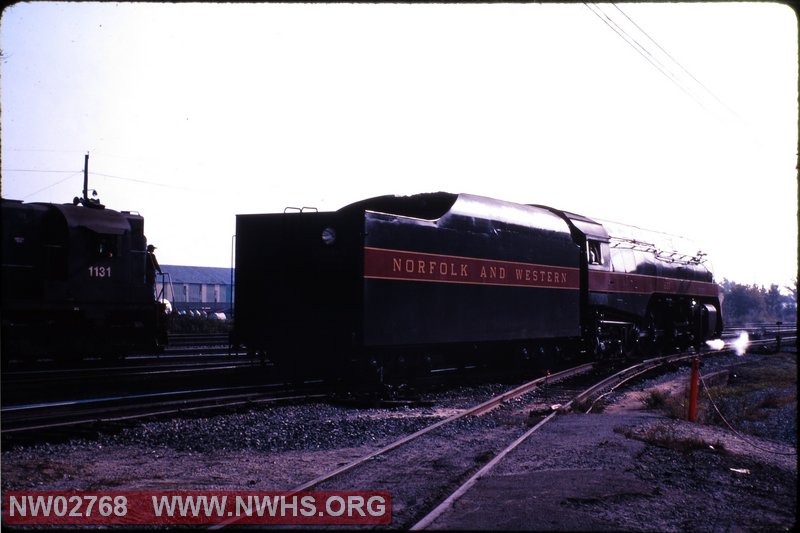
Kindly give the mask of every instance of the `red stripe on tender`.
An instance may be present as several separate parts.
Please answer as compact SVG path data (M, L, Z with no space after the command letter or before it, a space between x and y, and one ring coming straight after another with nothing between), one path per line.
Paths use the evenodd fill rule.
M449 283L493 285L539 288L579 289L579 269L557 266L495 260L398 250L364 247L364 278Z
M714 283L644 275L597 271L590 271L588 279L589 290L597 292L636 293L647 294L656 293L679 294L714 297L718 297L718 286Z

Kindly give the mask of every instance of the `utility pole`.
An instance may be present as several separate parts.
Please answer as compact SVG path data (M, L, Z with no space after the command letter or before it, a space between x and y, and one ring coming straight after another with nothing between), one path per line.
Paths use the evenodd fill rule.
M83 205L85 206L89 203L88 190L88 167L89 153L87 152L85 156L84 174L83 189Z
M690 392L689 405L688 420L691 422L696 422L697 418L697 400L699 385L699 356L692 357L692 366L690 386Z

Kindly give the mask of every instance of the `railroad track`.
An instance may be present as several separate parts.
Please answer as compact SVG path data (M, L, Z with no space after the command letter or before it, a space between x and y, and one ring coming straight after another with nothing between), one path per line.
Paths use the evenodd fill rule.
M137 394L145 392L162 392L169 390L191 388L193 382L206 388L242 379L253 383L257 380L267 384L271 367L246 358L219 356L166 356L158 359L143 357L109 365L99 361L87 361L79 366L68 368L51 367L9 370L5 367L2 376L2 407L11 405L85 399L91 396Z
M2 375L2 406L0 410L0 432L5 436L42 434L56 428L61 434L68 433L68 428L156 416L163 416L214 408L232 407L281 400L303 400L313 394L325 395L317 388L313 390L299 389L293 391L277 378L272 368L249 359L213 356L188 358L172 356L159 359L145 358L111 366L83 366L79 368L12 371L4 371Z
M150 408L148 412L179 412L179 404L189 411L195 403L200 409L204 400L195 398L197 391L206 391L199 396L215 391L253 390L275 380L269 369L246 358L233 358L221 356L167 356L156 359L145 357L132 359L122 366L90 366L81 368L2 372L2 401L3 432L22 431L29 425L40 429L49 422L59 423L69 417L79 423L84 423L90 414L93 421L105 419L104 410L117 411L123 406L123 410L132 412L123 416L135 418L135 403L143 401L152 402L164 399L166 407ZM210 402L216 405L222 400L211 397ZM796 337L785 336L787 343Z
M575 396L566 403L553 409L552 413L544 417L536 424L510 443L460 485L422 518L417 521L408 529L413 530L422 530L432 525L435 520L473 487L478 480L489 472L511 452L559 414L566 413L574 410L588 413L596 401L601 397L627 382L664 365L670 365L683 361L687 361L700 356L700 354L691 353L672 355L646 360L607 377L589 387ZM751 342L751 347L756 348L772 346L771 340ZM707 352L703 355L709 355L735 352L735 348L729 348L713 352ZM796 336L791 339L796 343Z
M360 486L392 493L393 523L403 528L422 529L427 527L508 454L557 416L575 410L587 410L603 395L638 377L662 367L678 364L698 356L731 353L733 348L714 352L676 354L646 360L615 373L600 371L598 365L587 364L533 380L473 407L461 411L350 462L292 488L289 494L315 490L342 490ZM216 529L236 525L238 518L233 517L212 527ZM487 425L481 422L495 414L499 422ZM750 343L754 349L770 341Z
M532 380L470 408L463 410L407 436L401 438L381 448L322 475L299 485L290 490L290 494L307 491L312 489L331 490L338 488L337 483L344 475L363 468L370 468L377 461L380 469L386 470L387 466L380 461L393 452L404 450L413 443L422 446L419 442L443 427L453 425L465 420L483 416L506 405L537 392L539 401L543 390L547 400L554 401L567 390L573 389L576 385L558 386L559 393L554 390L557 385L567 380L584 379L598 368L595 363L588 363ZM237 518L232 518L217 525L212 528L217 529L236 524ZM462 447L454 446L443 451L444 455L451 454L457 449L463 452ZM368 486L349 481L342 481L343 486ZM401 473L393 471L393 477L403 477ZM520 406L514 408L519 411Z
M533 436L552 419L572 410L589 408L599 396L644 372L665 365L676 364L696 354L678 354L645 361L612 375L596 365L589 364L528 382L469 409L461 410L451 416L367 455L308 481L298 478L292 492L311 490L344 490L359 486L382 491L386 483L394 483L391 490L395 526L422 529L435 522L436 517L428 518L441 504L446 508L467 492L475 481L503 460L505 445L511 442L511 449ZM260 402L299 401L324 396L319 390L280 389L277 384L272 390L191 391L198 397L181 396L153 398L153 402L145 406L140 404L111 406L88 402L82 407L84 419L29 422L28 433L34 428L53 431L78 425L92 426L98 422L110 424L144 416L167 416L201 409L252 405ZM9 413L2 413L3 423L7 422ZM232 520L218 526L235 525ZM754 349L765 343L753 343ZM419 476L421 468L425 469L425 475ZM64 406L69 412L75 408Z
M794 322L781 323L775 322L763 322L759 323L747 323L726 325L726 331L745 330L757 330L764 329L769 331L782 330L796 330L797 324Z
M168 337L168 343L163 352L165 354L184 354L188 355L195 354L240 354L240 351L230 344L230 335L226 333L213 334L170 334Z
M264 385L249 385L195 389L117 396L101 397L23 405L3 406L0 415L2 419L2 433L3 437L36 434L37 439L44 432L70 430L82 426L98 427L106 424L162 416L172 416L205 410L252 406L265 403L297 402L328 397L323 383L318 381L307 381L300 387L279 383Z
M739 326L726 326L721 338L725 339L729 339L737 337L743 332L747 332L749 336L764 337L770 337L774 338L777 335L796 335L797 326L794 322L790 324L747 324Z
M229 333L192 333L190 334L168 334L168 341L170 346L183 346L206 345L219 345L223 344L227 345L229 341Z
M595 367L595 363L589 363L530 381L473 407L454 414L414 433L397 440L379 449L320 476L291 489L290 494L301 492L316 488L368 463L374 459L401 448L427 435L444 426L452 424L462 419L472 416L479 416L499 407L504 403L529 393L539 387L546 382L555 382L592 371ZM210 529L219 529L233 525L237 522L237 518L233 518L216 525Z

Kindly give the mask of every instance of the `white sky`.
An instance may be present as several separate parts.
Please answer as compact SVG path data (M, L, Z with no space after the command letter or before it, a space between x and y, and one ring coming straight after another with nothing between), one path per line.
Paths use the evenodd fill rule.
M797 271L797 19L789 6L768 3L602 4L592 8L582 4L351 5L343 4L140 4L36 2L7 7L1 20L2 196L29 201L69 202L81 193L84 156L89 151L90 185L110 209L139 211L162 264L229 266L236 213L280 212L287 206L314 206L328 211L369 196L437 191L465 192L525 203L537 203L689 237L710 255L717 277L745 283L788 285ZM610 28L615 23L643 48L638 51Z

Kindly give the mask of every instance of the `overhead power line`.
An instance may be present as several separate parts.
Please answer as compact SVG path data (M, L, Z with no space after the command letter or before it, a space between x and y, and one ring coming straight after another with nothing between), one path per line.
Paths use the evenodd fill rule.
M584 5L612 30L638 53L665 76L674 84L703 108L705 108L702 102L698 99L685 87L680 82L678 78L649 52L646 47L640 44L637 40L632 37L612 18L597 4L584 3Z
M64 182L72 178L77 175L81 175L81 172L72 172L71 174L63 179L56 182L47 186L22 197L21 199L24 200L39 193L43 192Z
M598 4L584 2L584 5L615 33L665 76L677 87L711 115L718 119L723 118L710 107L711 102L703 94L709 96L730 115L736 118L741 125L745 125L743 119L657 42L638 24L627 14L615 4L611 4L626 20L620 20L611 16Z
M5 172L21 172L44 173L72 173L77 171L69 170L50 170L28 169L0 169L0 171Z
M678 61L662 47L644 30L625 13L620 7L615 4L612 4L615 8L655 45L672 61L695 82L701 87L713 98L729 112L741 120L741 117L704 84L692 74Z
M192 190L192 189L185 187L178 186L143 180L123 177L101 173L96 172L92 172L92 175L100 176L115 179L132 182L139 183L161 187L178 189L187 190Z
M18 169L0 169L3 172L20 172L43 173L64 173L69 175L64 178L26 195L20 199L24 200L45 191L69 180L77 175L81 175L83 171L63 170ZM98 176L125 181L145 184L153 186L183 190L194 190L190 188L166 184L144 180L129 178L91 171L90 175L94 176Z

